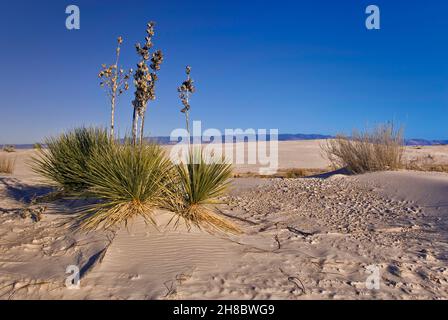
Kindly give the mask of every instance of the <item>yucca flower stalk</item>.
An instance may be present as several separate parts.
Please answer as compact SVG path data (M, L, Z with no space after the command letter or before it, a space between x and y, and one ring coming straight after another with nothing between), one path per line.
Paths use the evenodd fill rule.
M215 212L214 206L220 202L219 198L224 195L230 183L230 179L232 175L232 165L226 162L224 158L218 159L212 155L207 155L204 150L199 146L194 146L188 143L188 152L186 161L175 165L171 181L168 185L168 195L165 201L165 207L176 214L169 222L175 221L173 225L178 226L181 219L184 220L189 229L192 224L200 228L204 227L208 230L217 230L234 233L239 233L240 229L228 220L223 218ZM187 78L178 89L180 99L184 107L181 112L185 114L186 126L189 135L190 135L189 124L190 98L195 89L190 75L191 71L191 67L187 65L186 70Z
M114 139L114 132L115 112L116 100L118 96L129 89L128 79L129 79L133 72L132 68L127 71L119 67L119 61L121 49L120 45L124 42L121 36L117 38L116 59L115 64L108 66L106 64L102 64L98 77L101 78L100 86L106 89L107 95L110 101L111 107L110 135L110 139Z
M136 145L138 130L138 123L140 118L140 143L143 143L144 133L144 125L147 106L149 100L155 100L155 84L158 79L156 72L160 70L160 66L163 60L163 54L159 49L151 54L151 48L153 47L152 38L154 35L154 30L155 22L148 22L146 31L147 35L145 38L146 42L142 47L140 43L136 43L136 50L141 59L137 65L137 69L134 76L134 84L136 89L135 94L135 98L132 103L134 108L133 114L132 135L133 144ZM148 68L148 61L151 62Z
M193 82L194 82L192 78L190 76L191 71L191 67L190 66L186 66L186 72L187 78L177 90L178 90L179 94L179 96L184 107L180 111L185 114L186 120L186 128L189 136L190 136L189 121L189 114L190 106L189 102L191 94L195 92L195 88Z

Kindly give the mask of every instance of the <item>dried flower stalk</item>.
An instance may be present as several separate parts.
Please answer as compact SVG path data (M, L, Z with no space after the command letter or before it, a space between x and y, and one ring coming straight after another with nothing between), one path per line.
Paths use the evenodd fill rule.
M132 74L133 70L131 69L127 71L124 70L118 66L120 55L121 48L120 47L123 41L121 36L117 38L116 59L115 64L108 66L106 64L102 64L101 69L98 76L101 79L100 86L106 89L107 96L109 97L111 105L111 115L110 134L110 138L113 139L114 135L115 110L116 102L117 97L130 88L129 87L128 80Z
M148 100L155 100L155 83L158 78L156 72L160 70L160 66L163 60L163 54L159 49L151 54L150 51L153 46L152 39L154 35L155 22L148 22L147 27L145 41L144 47L139 43L136 44L136 50L141 59L141 60L137 65L137 69L134 75L134 84L136 88L135 94L135 98L132 103L134 108L133 116L132 135L133 143L135 146L137 139L138 123L140 118L140 143L142 143L144 135L144 123ZM151 62L149 68L147 64L149 60Z
M192 78L190 76L191 71L191 67L190 66L186 66L186 72L187 78L177 90L178 90L179 94L179 96L184 107L180 111L185 114L186 120L186 128L189 135L190 135L189 116L190 105L189 102L191 95L191 94L195 92L195 88L193 82L194 82Z

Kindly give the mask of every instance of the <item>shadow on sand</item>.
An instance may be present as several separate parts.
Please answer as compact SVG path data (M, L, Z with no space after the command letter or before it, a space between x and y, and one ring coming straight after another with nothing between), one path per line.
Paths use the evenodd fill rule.
M55 191L53 187L42 185L33 185L25 184L14 178L6 177L0 177L0 184L5 185L6 195L14 200L22 202L26 204L30 204L30 203L34 198L43 196Z
M307 178L315 178L326 179L331 177L335 175L352 175L352 173L348 170L346 168L342 168L334 171L328 172L327 172L320 174L304 177Z

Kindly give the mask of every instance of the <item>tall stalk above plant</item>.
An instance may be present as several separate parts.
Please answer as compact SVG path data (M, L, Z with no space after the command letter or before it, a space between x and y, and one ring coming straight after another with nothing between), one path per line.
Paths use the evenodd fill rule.
M145 41L143 46L139 43L136 44L136 50L141 59L137 65L137 69L134 75L134 84L136 89L135 94L135 98L132 103L134 108L133 114L132 135L133 144L135 145L137 141L138 130L141 144L144 137L144 124L148 100L155 100L155 83L158 78L156 72L160 70L160 66L163 60L163 53L159 50L152 53L150 51L153 46L152 39L154 35L155 22L149 22L147 26ZM150 61L150 64L148 68L148 61Z
M116 59L115 64L108 66L106 64L102 64L98 77L101 78L100 86L106 89L106 92L111 104L110 138L114 140L115 117L115 113L116 101L117 97L129 88L128 80L133 71L132 69L126 71L119 67L119 61L121 49L120 45L124 42L121 36L117 38Z
M187 78L182 84L180 87L178 87L179 96L184 107L180 111L185 114L186 120L186 128L189 135L190 137L189 120L189 114L190 106L189 102L190 100L191 94L195 92L195 88L193 83L193 79L190 76L191 71L191 67L190 66L186 66L186 72Z

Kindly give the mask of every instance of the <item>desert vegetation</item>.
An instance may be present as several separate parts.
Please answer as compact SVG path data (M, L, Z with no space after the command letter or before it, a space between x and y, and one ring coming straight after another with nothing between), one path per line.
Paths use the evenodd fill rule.
M188 140L186 148L187 153L185 159L173 167L174 172L172 182L169 186L170 190L170 197L167 198L166 204L166 208L178 214L171 221L175 220L176 226L182 218L189 228L191 224L209 229L216 229L231 232L239 232L238 228L227 220L221 217L214 211L212 206L218 202L219 197L224 194L229 184L229 180L232 176L232 166L225 162L224 158L218 159L208 154L201 148L190 144L190 138ZM195 91L194 82L190 75L191 71L191 67L187 65L186 70L187 78L178 89L180 99L183 107L180 111L184 114L187 133L190 135L189 113L191 108L190 103L191 96Z
M33 144L33 149L36 150L41 150L43 147L41 143L37 142Z
M405 168L409 170L419 171L438 172L448 172L448 164L444 163L437 163L435 157L430 154L429 154L423 157L418 157L414 159L409 160L405 165Z
M334 139L327 140L327 143L322 146L323 153L331 162L335 168L347 168L350 172L358 174L367 172L398 169L402 167L402 158L404 150L404 143L401 129L396 130L392 124L382 124L370 131L361 131L354 130L351 137L343 135L339 135Z
M15 152L15 146L13 145L4 145L2 149L3 151L8 153Z
M240 231L236 226L227 220L219 216L213 209L213 205L219 202L219 197L225 194L232 176L232 166L224 161L224 159L215 159L207 157L203 150L198 147L191 146L188 151L187 161L177 164L174 168L174 173L172 182L169 186L170 195L165 203L165 207L178 215L171 220L177 225L181 219L186 222L189 228L191 224L209 229L216 229L236 233Z
M157 73L156 72L160 70L160 66L163 61L163 54L161 50L158 50L151 53L151 50L153 46L152 39L154 35L154 30L155 22L150 21L147 25L145 43L143 46L139 43L136 44L136 51L140 57L140 61L137 65L137 69L134 75L135 99L131 102L134 108L132 124L132 141L134 145L136 145L138 132L139 130L140 143L143 143L145 118L148 102L151 100L155 100L155 84L158 79ZM148 68L148 61L150 61L150 64Z
M193 224L208 229L238 232L238 228L217 214L212 207L226 191L232 172L232 166L222 161L207 161L208 157L202 149L191 146L188 140L186 161L174 165L160 146L144 142L144 123L148 101L155 99L155 85L163 58L161 50L151 53L155 22L147 23L145 45L136 44L139 60L134 76L135 96L133 102L132 135L123 141L116 139L114 131L114 115L116 99L123 91L128 89L127 79L131 77L133 71L124 72L118 65L122 41L119 36L115 64L108 66L103 64L99 76L102 80L101 86L106 87L111 105L111 121L109 130L101 128L79 128L45 140L46 149L37 149L37 155L33 160L33 170L57 187L64 196L77 199L87 199L88 204L77 209L76 219L72 219L72 225L85 230L101 228L110 229L137 216L143 217L147 223L155 224L153 217L156 208L170 209L174 214L173 220L176 227L182 219L189 227ZM190 75L191 69L188 65L186 69L187 78L178 89L179 94L183 107L181 111L186 116L186 128L189 133L189 122L190 98L195 89Z
M115 119L115 114L116 102L117 98L125 91L129 89L128 81L133 72L132 68L127 71L119 67L119 61L121 49L121 44L123 43L123 39L120 35L117 39L116 58L115 63L111 65L102 64L101 69L98 76L101 79L100 86L104 88L109 99L111 107L110 134L111 139L115 138L114 137Z
M165 199L170 196L167 191L171 170L171 165L162 148L155 144L143 145L136 147L127 143L122 145L114 144L109 147L101 147L94 152L88 163L87 170L88 174L79 173L86 188L78 194L79 197L95 199L100 201L81 209L81 214L78 218L80 225L83 229L95 229L99 227L109 228L122 222L126 223L129 219L138 215L143 217L147 222L155 224L152 215L155 208L162 207Z
M4 154L0 153L0 173L4 173L11 174L13 173L15 164L15 158L14 158L7 154Z
M106 130L99 128L78 128L55 137L50 137L45 140L46 148L37 150L37 155L33 159L32 169L37 173L51 182L62 191L67 192L84 190L86 188L85 177L88 173L89 161L96 149L104 150L111 145L111 141Z

